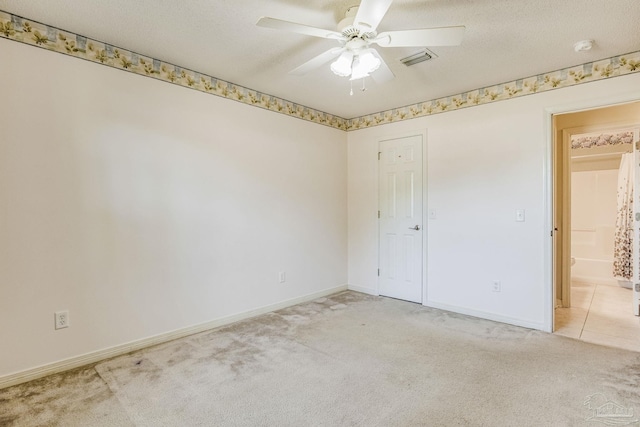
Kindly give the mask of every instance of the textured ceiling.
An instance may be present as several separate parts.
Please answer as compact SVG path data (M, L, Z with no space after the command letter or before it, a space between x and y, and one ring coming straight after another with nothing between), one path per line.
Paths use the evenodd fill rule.
M407 68L397 60L420 50L416 48L377 48L397 77L392 81L378 85L367 79L367 91L359 91L361 83L354 84L354 96L349 96L350 80L332 75L328 65L301 77L287 75L289 71L337 44L332 41L256 27L255 23L262 15L333 30L348 7L357 4L359 0L111 0L107 1L69 0L26 1L22 0L0 0L0 9L18 15L108 43L345 118L350 118L415 103L630 52L640 50L640 0L395 0L379 27L379 31L462 25L467 27L462 45L457 47L429 47L438 58ZM595 39L595 47L589 52L575 53L572 45L582 39Z

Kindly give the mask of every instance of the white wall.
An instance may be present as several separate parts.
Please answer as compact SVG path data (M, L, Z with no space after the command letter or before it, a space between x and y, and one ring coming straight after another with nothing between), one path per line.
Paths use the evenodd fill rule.
M545 223L547 134L545 108L565 109L638 90L640 75L636 74L354 132L347 133L6 40L0 39L1 74L0 138L0 378L5 375L347 284L375 294L377 282L377 139L427 129L427 203L439 216L427 223L428 304L541 329L546 319L545 292L550 285L545 272L545 250L549 245ZM70 309L71 328L53 331L53 311ZM515 223L515 209L526 209L526 223ZM502 293L491 293L490 281L502 280ZM287 283L277 284L277 271L287 271Z
M618 285L613 273L615 228L617 213L617 189L618 171L621 159L621 154L611 156L579 159L572 161L571 184L571 255L573 262L571 269L571 283L578 283ZM613 146L610 151L619 150L624 148Z
M427 305L542 329L550 329L551 291L549 230L545 218L550 212L549 196L546 192L550 127L546 125L547 109L568 110L638 91L640 76L636 74L445 113L352 132L348 135L349 177L349 285L377 293L377 154L379 138L427 129L428 183L426 192L428 208L437 210L437 219L426 222L427 241ZM526 222L515 222L515 209L526 209ZM502 282L502 293L492 293L491 283L494 279Z
M571 226L572 230L571 245L571 255L575 257L613 261L615 227L617 211L617 197L616 199L618 170L594 170L590 171L576 171L571 173ZM613 277L610 271L609 276Z
M344 132L69 57L0 39L1 77L0 132L0 376L321 291L347 284L347 199L346 136ZM69 309L72 327L54 332L53 312ZM278 283L278 271L287 271L287 283Z

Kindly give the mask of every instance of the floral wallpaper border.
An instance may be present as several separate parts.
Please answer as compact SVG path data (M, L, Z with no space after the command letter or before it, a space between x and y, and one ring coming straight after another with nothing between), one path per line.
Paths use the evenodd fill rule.
M356 130L490 103L633 73L640 72L640 51L634 52L492 86L350 119L342 118L213 77L126 50L95 40L5 12L0 10L0 37L16 41L171 83L305 120L346 131Z
M604 134L587 136L581 135L572 135L571 140L571 149L590 148L611 145L631 144L634 138L634 134L631 130L614 134Z
M342 130L347 130L347 120L343 118L282 99L204 74L133 52L15 15L0 10L0 37L20 42L141 75L247 104Z
M595 81L640 72L640 51L634 52L563 69L470 91L460 94L437 99L350 119L348 126L349 131L455 110L514 98Z

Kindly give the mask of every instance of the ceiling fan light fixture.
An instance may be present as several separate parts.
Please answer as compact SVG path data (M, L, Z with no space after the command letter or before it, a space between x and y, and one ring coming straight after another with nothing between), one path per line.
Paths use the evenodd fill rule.
M331 64L331 69L333 73L339 76L344 77L348 76L352 74L353 55L351 52L345 51L338 58L338 59Z
M367 68L369 74L375 71L379 68L381 64L381 60L373 54L372 50L370 49L359 55L359 60L361 65Z
M354 80L361 79L368 76L379 68L381 64L381 60L372 53L371 50L368 50L360 54L354 59L353 64L352 72L350 80Z
M337 41L341 46L323 52L291 71L290 74L301 76L333 60L330 67L333 73L339 76L348 77L352 80L363 79L377 71L372 77L378 84L386 82L396 77L376 50L369 47L374 44L382 48L393 47L456 46L461 44L465 29L465 26L456 26L377 32L378 27L394 0L360 0L358 5L349 7L344 18L338 25L337 31L328 30L285 20L267 17L260 18L256 24L261 27L274 29ZM416 57L407 58L406 66L434 56L426 53Z
M353 68L353 69L350 80L356 80L364 78L370 75L367 71L366 67L362 66L360 60L357 56L354 61Z

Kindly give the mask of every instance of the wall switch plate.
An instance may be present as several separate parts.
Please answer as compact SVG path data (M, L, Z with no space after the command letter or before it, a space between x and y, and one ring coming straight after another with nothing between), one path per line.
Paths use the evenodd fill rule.
M283 283L286 282L286 272L279 272L279 283Z
M524 222L525 220L525 210L523 209L517 209L516 212L516 222Z
M501 292L501 282L499 281L493 281L492 284L492 291L495 292Z
M68 310L64 310L66 311L59 311L54 313L55 323L55 328L56 330L65 328L69 327L70 324L69 319L69 314Z
M428 214L429 215L429 219L435 220L437 218L437 214L436 209L429 209Z

